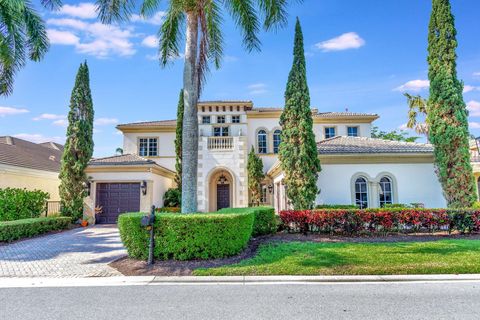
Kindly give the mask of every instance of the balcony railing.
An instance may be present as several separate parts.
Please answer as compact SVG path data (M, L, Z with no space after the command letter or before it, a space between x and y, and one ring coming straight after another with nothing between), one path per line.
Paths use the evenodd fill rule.
M232 150L234 147L233 137L208 137L208 149L211 150Z

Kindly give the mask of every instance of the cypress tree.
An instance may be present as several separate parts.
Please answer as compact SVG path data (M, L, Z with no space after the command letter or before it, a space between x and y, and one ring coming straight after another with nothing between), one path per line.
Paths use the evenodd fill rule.
M248 157L247 169L248 175L248 187L250 195L250 202L252 206L259 206L261 202L261 182L264 178L263 167L263 163L260 157L257 156L253 147L253 145Z
M181 191L181 187L182 181L181 183L182 171L182 130L183 126L184 104L184 92L182 88L179 95L179 99L177 107L177 115L176 134L175 143L176 161L175 166L176 172L175 177L175 181L177 185L177 189Z
M435 149L434 153L437 173L443 188L444 195L450 207L470 207L476 199L474 179L470 163L469 146L468 114L462 93L464 83L457 79L456 62L456 49L457 45L455 24L449 0L433 0L428 39L428 55L430 91L427 120L429 128L429 138Z
M83 185L87 180L85 170L93 153L93 125L94 115L93 106L89 82L89 70L86 62L80 65L76 78L74 87L71 94L70 105L70 110L68 116L68 120L67 137L62 157L61 168L59 176L61 181L59 189L62 207L62 214L71 216L74 221L82 217L83 211L83 200L86 195L84 189Z
M292 68L289 75L285 95L285 106L280 119L280 123L282 127L281 143L279 149L279 158L281 162L281 166L285 174L284 182L287 188L286 192L288 197L292 203L294 209L308 209L312 208L318 191L317 186L318 173L322 171L315 141L315 136L313 132L313 121L310 106L310 100L306 74L306 65L304 52L303 35L298 17L295 29L294 52L294 56Z

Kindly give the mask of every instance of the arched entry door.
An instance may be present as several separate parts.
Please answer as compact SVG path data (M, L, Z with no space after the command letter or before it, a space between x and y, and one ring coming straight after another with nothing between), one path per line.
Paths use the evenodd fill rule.
M209 211L216 211L225 208L233 207L233 179L231 175L228 171L224 170L219 170L211 176L209 186L210 193L209 198Z

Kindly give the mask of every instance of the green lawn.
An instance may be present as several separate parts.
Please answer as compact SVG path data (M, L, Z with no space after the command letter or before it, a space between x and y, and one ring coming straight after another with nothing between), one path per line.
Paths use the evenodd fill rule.
M207 269L199 269L194 271L194 275L375 275L398 274L429 274L480 273L480 240L443 240L431 242L375 243L327 243L295 242L263 245L259 249L256 256L234 265Z

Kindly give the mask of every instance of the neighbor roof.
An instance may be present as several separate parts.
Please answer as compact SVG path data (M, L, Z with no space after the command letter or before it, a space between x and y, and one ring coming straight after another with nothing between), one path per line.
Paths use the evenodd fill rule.
M338 136L318 142L317 146L319 154L361 154L384 153L433 153L433 146L429 144L416 143L412 142L404 142L362 137L354 137Z
M89 161L89 166L115 166L136 165L141 165L156 164L156 162L150 159L147 159L134 154L123 154L125 155L120 155L101 158L95 158Z
M0 163L8 165L32 169L55 172L60 172L60 167L61 159L63 151L63 145L51 142L39 144L9 136L0 136Z
M172 120L168 120L152 121L138 122L121 124L117 125L117 128L120 129L124 127L133 127L131 126L137 127L141 127L160 126L166 126L164 127L176 126L176 120L174 119Z
M315 114L315 117L322 118L332 118L351 117L371 117L378 118L378 114L367 113L363 113L345 112L323 112Z

